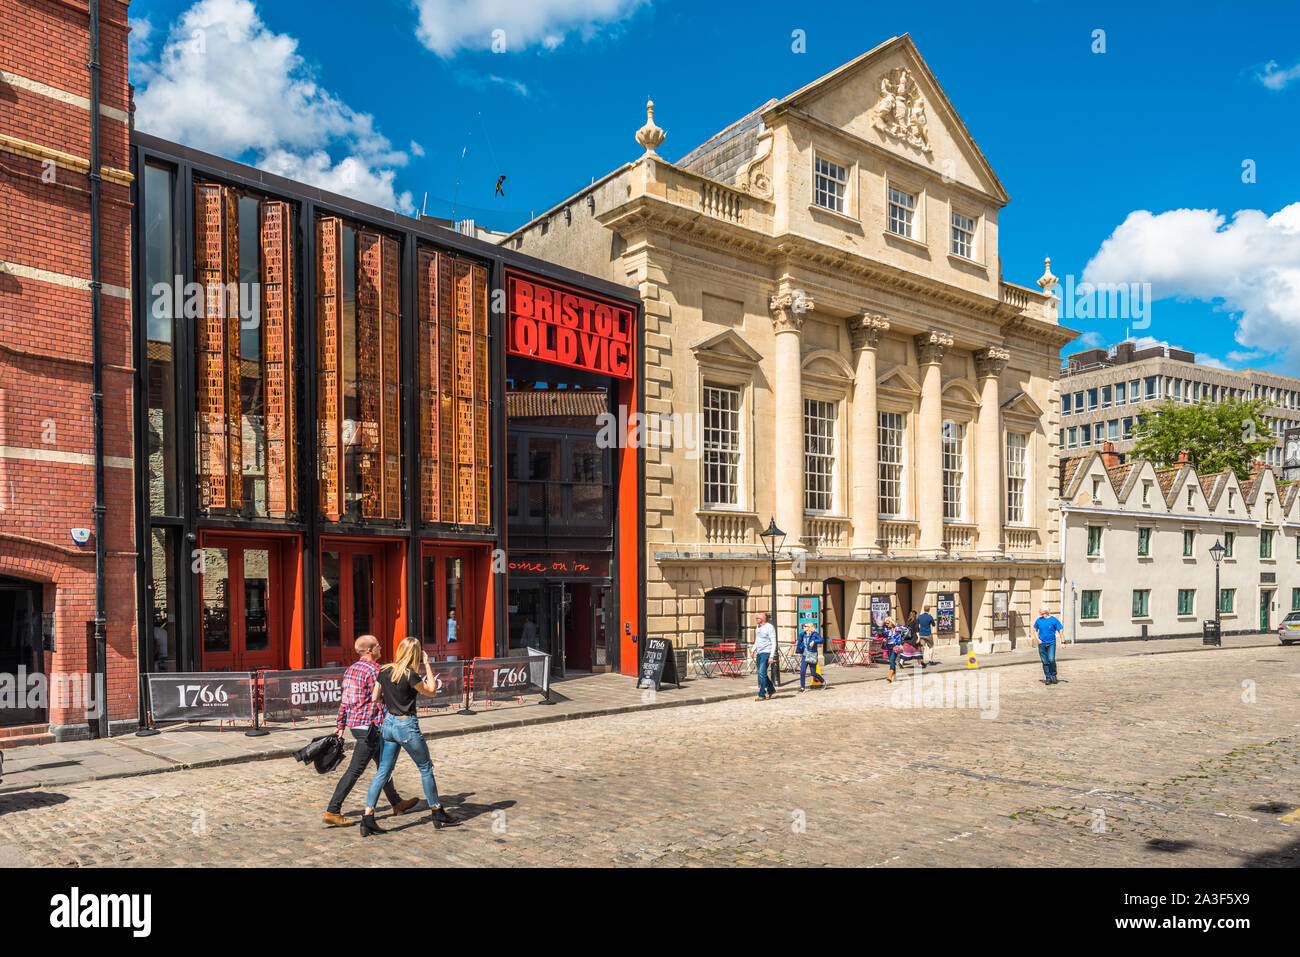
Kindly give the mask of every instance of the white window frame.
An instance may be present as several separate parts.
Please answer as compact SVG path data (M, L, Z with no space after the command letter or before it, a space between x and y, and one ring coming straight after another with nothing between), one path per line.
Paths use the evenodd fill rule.
M966 453L967 426L965 422L948 419L941 424L941 471L943 520L964 525L966 521L968 503L966 465L968 457Z
M839 476L837 466L840 425L840 403L833 399L815 395L805 395L803 401L804 499L804 511L816 514L838 514L839 496L838 488ZM816 433L810 431L809 425L830 423L828 436L819 428Z
M906 450L907 413L888 410L877 410L877 508L880 517L898 520L907 517L906 477L907 473ZM893 496L897 507L895 511L886 510L886 485L897 486ZM897 434L896 456L886 456L885 438ZM892 417L889 422L884 421L886 416Z
M950 247L949 251L951 255L970 262L980 262L979 246L980 218L977 214L968 214L958 207L950 205L949 229ZM959 234L965 236L965 252L960 247ZM969 229L963 223L959 223L959 219L969 223Z
M890 235L917 242L925 242L918 228L922 220L922 195L919 189L913 189L901 184L886 180L885 208L886 214L885 230ZM911 215L906 219L910 230L905 233L894 229L895 218L894 213L895 208L909 211ZM906 205L895 203L895 192L912 200L910 211ZM900 216L898 221L902 221L904 217Z
M700 449L701 467L700 504L702 509L743 510L746 504L745 451L746 432L745 428L746 388L744 384L702 376L700 397L701 419ZM734 415L734 443L717 443L717 448L711 448L711 440L715 433L728 434L733 430L715 428L710 422L709 396L711 391L718 393L735 393L735 407L719 410L722 415ZM723 487L721 483L709 478L709 468L716 465L719 469L733 469L733 501L709 501L710 487ZM708 458L714 453L734 456L734 461L729 465L725 462L711 463Z
M1020 525L1027 524L1028 508L1030 434L1010 431L1006 433L1007 524Z
M849 193L852 174L852 166L841 162L819 152L814 152L813 165L813 187L812 206L845 216L850 215L850 198ZM821 201L823 195L830 198L835 194L830 188L822 189L823 180L829 185L835 184L839 185L838 206L830 205ZM844 174L842 179L833 176L834 169Z

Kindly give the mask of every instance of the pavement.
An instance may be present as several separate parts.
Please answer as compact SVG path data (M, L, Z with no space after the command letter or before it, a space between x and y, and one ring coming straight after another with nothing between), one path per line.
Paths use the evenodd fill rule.
M38 788L0 795L0 864L15 866L736 866L959 866L1274 867L1300 864L1300 648L1229 641L1224 648L1116 645L1061 649L1059 685L1046 686L1031 653L1005 654L973 671L946 667L885 686L882 669L857 669L820 691L798 694L788 682L771 702L755 703L749 689L718 692L733 699L690 704L698 691L684 688L675 706L637 706L597 721L566 720L443 737L431 746L442 801L461 825L436 831L422 810L394 818L382 799L378 821L389 833L362 838L357 827L325 828L319 819L339 774L319 775L285 757ZM402 757L393 778L402 796L420 795L418 772ZM356 821L365 793L355 789L343 808ZM618 687L611 675L565 683ZM715 679L691 683L711 689L737 683ZM629 678L614 701L627 706Z
M171 726L156 735L142 738L129 733L107 739L51 743L6 749L1 792L58 787L89 781L130 777L287 757L333 726L333 716L292 726L272 725L265 736L247 737L244 727L218 727L210 723ZM648 710L683 707L755 697L755 676L684 679L680 689L668 683L658 691L636 688L634 678L617 674L594 674L552 681L554 705L540 704L540 694L466 715L450 711L420 718L426 739L433 740L477 733ZM1199 638L1062 645L1058 652L1058 664L1100 658L1127 657L1188 651L1210 653L1233 648L1278 645L1272 635L1225 636L1222 649L1202 645ZM824 672L829 683L853 683L884 680L887 668L829 665ZM1022 647L1010 652L978 656L980 668L1039 666L1036 648ZM955 648L939 650L940 665L926 671L933 673L968 670ZM783 675L786 686L797 686L797 675Z

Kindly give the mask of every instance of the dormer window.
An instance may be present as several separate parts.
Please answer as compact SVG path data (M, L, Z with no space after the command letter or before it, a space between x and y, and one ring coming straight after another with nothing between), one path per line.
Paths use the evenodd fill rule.
M1142 504L1149 504L1149 493L1152 483L1149 481L1144 481L1142 491Z

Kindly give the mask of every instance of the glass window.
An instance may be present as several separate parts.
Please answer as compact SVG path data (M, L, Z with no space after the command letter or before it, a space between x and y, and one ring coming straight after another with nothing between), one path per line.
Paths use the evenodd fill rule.
M723 641L741 642L744 623L744 614L745 592L736 589L720 588L706 593L704 599L704 638L706 643L715 643Z
M1062 395L1062 413L1067 415L1071 413L1071 404L1072 398L1071 394L1067 392Z
M966 428L964 424L946 421L942 424L942 452L943 516L945 520L960 521L964 518L964 444Z
M176 451L178 436L175 405L174 301L181 291L175 288L175 235L173 221L173 198L174 174L170 169L146 164L143 187L144 250L147 320L146 365L147 421L146 447L150 514L178 516Z
M734 506L739 504L739 480L741 449L740 428L741 393L739 388L705 384L703 391L704 420L702 449L704 474L703 489L704 505L709 506Z
M1194 557L1195 532L1192 530L1184 530L1183 537L1183 557Z
M915 195L890 186L888 193L888 228L889 232L908 238L914 238L914 221L917 199Z
M154 672L178 671L178 650L177 644L180 610L177 603L175 557L178 529L151 528L150 551L151 575L149 581L149 599L151 603L149 649L146 658L148 669Z
M1095 620L1100 618L1100 590L1082 590L1080 598L1080 617L1084 620Z
M1235 538L1235 532L1225 532L1224 539L1224 558L1230 558L1234 557Z
M1081 427L1080 446L1086 446L1092 444L1092 424L1086 424Z
M836 456L835 445L836 403L811 399L804 400L805 492L805 509L812 511L833 511L835 500L834 465Z
M1150 549L1151 529L1144 527L1138 529L1138 557L1150 557Z
M1114 395L1115 405L1123 405L1126 401L1126 384L1122 382L1116 384L1114 387Z
M891 412L879 412L878 417L878 440L879 512L881 516L898 517L904 513L903 496L903 474L904 470L903 453L904 418L902 414Z
M1149 617L1149 599L1150 591L1145 589L1141 590L1134 589L1132 593L1132 617L1137 618L1144 618Z
M951 217L951 231L952 241L951 252L956 255L969 260L974 260L975 230L975 219L952 210Z
M1101 389L1101 408L1108 408L1111 406L1113 397L1113 390L1111 386L1103 386Z
M1292 611L1300 611L1300 587L1294 587L1292 590Z
M1273 543L1274 531L1265 529L1260 532L1260 559L1273 559Z
M1151 376L1144 379L1145 385L1145 396L1148 401L1157 399L1159 394L1159 376Z
M1129 397L1129 402L1134 403L1141 401L1140 390L1140 380L1130 380L1128 389Z
M1222 589L1220 597L1220 614L1229 614L1234 613L1235 605L1235 589Z
M815 192L814 201L816 205L839 213L845 213L845 201L848 177L846 168L817 156L815 163Z
M1177 614L1181 616L1187 616L1194 615L1195 611L1195 589L1178 589L1178 609Z
M1089 525L1088 530L1087 555L1091 557L1101 556L1102 538L1103 528L1101 526Z
M1109 440L1114 441L1119 439L1119 419L1111 419L1107 424L1107 436Z
M1022 433L1007 433L1007 521L1012 524L1024 524L1026 520L1026 455L1028 436Z
M1122 435L1123 439L1128 439L1132 437L1133 431L1133 417L1124 417L1122 420Z
M1078 444L1078 427L1071 427L1068 431L1068 448L1076 448Z

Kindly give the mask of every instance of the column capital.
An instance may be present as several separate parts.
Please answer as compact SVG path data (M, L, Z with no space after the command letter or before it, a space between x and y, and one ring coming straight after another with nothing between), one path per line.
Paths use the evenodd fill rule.
M769 307L775 332L779 333L789 331L800 332L807 313L813 311L815 304L811 297L798 290L788 291L784 290L770 298Z
M995 378L1000 376L1007 362L1010 358L1010 353L1007 349L997 346L990 346L974 352L977 378Z
M877 349L882 334L890 329L891 325L886 317L875 313L865 312L859 315L851 317L848 321L852 347L855 352L865 349Z
M921 365L934 364L941 362L948 349L954 345L954 337L939 330L930 330L915 336L918 358Z

